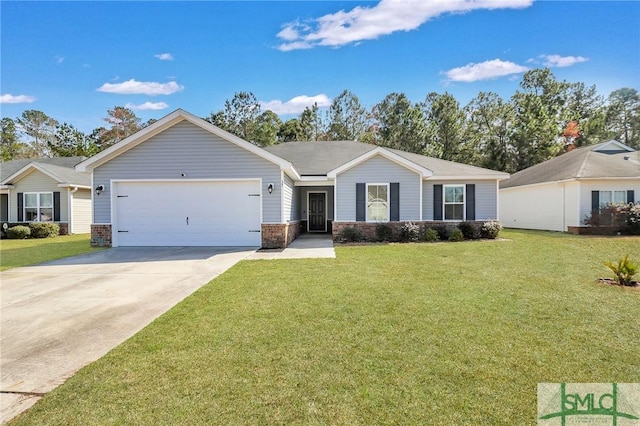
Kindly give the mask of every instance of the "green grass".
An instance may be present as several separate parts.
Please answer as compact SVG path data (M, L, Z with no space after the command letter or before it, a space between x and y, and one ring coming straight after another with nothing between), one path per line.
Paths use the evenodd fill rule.
M640 364L638 360L640 290L599 284L595 278L611 275L602 263L629 253L638 262L640 238L592 238L549 233L510 231L502 234L511 241L337 247L337 259L262 261L244 261L204 287L103 358L85 368L21 416L11 425L194 424L343 424L356 425L389 424L535 424L537 383L544 382L640 382Z
M59 236L54 238L37 239L15 240L0 240L0 271L18 267L36 264L51 260L72 256L100 249L100 248L90 248L90 234L78 234L74 235Z

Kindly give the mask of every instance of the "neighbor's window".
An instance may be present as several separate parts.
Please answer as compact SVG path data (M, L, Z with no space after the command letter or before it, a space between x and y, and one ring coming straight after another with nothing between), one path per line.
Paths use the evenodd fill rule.
M601 208L613 203L616 204L625 204L627 198L626 191L622 190L623 191L599 191L599 202Z
M389 222L389 184L367 184L367 221L382 222Z
M464 201L465 189L464 185L445 185L443 189L444 191L444 220L457 220L461 221L464 220Z
M24 219L28 222L34 222L38 221L43 222L48 221L52 221L53 217L53 193L49 192L45 193L24 193Z

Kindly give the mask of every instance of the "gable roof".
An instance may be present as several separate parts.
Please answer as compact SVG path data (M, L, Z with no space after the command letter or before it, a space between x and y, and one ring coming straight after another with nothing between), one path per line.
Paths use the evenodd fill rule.
M76 170L81 171L90 171L127 151L169 128L183 121L189 122L223 139L247 150L275 164L280 166L283 171L294 178L300 178L290 162L217 127L210 123L192 114L181 109L178 109L154 123L117 143L105 150L76 165Z
M62 186L66 185L91 187L91 178L90 174L76 171L74 166L86 158L78 156L76 157L41 158L35 159L24 159L8 161L1 164L1 177L0 184L5 185L15 183L34 170L38 170L48 176Z
M616 178L640 178L640 157L638 152L623 144L614 140L576 149L513 174L509 180L501 183L500 188L506 188L550 182L578 179Z
M508 179L508 174L487 169L421 155L375 145L352 141L313 141L311 142L289 142L266 147L265 149L290 161L299 172L301 176L325 176L335 171L339 172L341 167L359 158L365 158L369 155L374 155L379 152L386 152L388 157L396 156L408 161L404 165L417 170L426 170L430 173L422 173L433 178L446 178L450 179L474 177L480 179Z

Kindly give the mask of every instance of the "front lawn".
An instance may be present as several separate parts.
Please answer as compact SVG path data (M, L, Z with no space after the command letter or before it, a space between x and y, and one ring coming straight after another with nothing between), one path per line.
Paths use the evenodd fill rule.
M78 234L74 235L59 236L52 238L17 240L0 239L0 271L18 267L41 263L47 261L76 255L100 249L100 248L90 248L90 234Z
M596 283L596 278L611 275L602 263L630 252L634 261L640 260L640 238L598 238L534 232L510 231L501 234L511 241L359 246L337 246L337 259L260 261L245 261L220 276L119 347L81 371L11 424L168 424L200 425L267 424L536 424L536 385L541 382L640 382L640 364L638 360L640 289L615 287Z

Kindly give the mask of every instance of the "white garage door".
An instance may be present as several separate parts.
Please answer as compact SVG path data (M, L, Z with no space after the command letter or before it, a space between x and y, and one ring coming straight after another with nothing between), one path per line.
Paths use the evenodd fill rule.
M114 245L121 246L261 246L260 181L238 181L118 182L113 184L114 198Z

